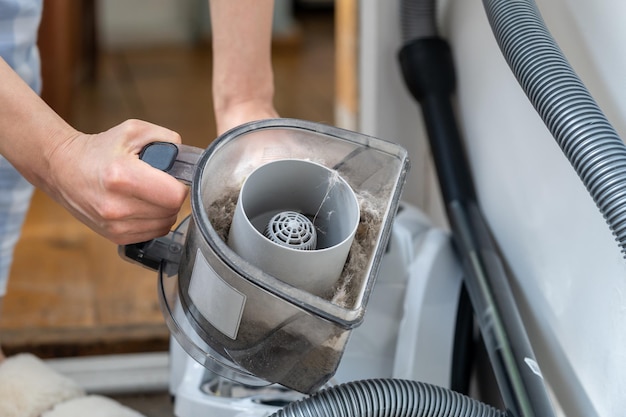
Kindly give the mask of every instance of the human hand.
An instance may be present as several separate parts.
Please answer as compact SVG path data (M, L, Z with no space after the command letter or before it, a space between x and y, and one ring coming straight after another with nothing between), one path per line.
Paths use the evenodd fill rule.
M251 142L241 152L238 162L233 168L232 177L238 181L242 181L253 170L259 166L274 160L292 158L301 154L300 149L294 149L297 145L290 136L289 131L270 130L266 131L255 131L254 136L255 140ZM262 99L242 100L230 105L223 110L216 109L216 118L219 136L230 129L248 122L280 117L270 101Z
M237 101L223 108L216 108L215 112L217 128L217 134L220 135L229 130L242 124L253 121L279 117L277 112L271 102L263 99L251 99L247 100Z
M149 123L137 120L128 120L103 133L89 135L78 132L59 143L49 154L49 177L44 187L45 191L77 218L99 234L118 244L126 244L144 241L167 234L177 219L177 215L187 195L187 188L168 174L153 168L138 158L139 153L146 144L156 141L181 142L180 136L171 130Z

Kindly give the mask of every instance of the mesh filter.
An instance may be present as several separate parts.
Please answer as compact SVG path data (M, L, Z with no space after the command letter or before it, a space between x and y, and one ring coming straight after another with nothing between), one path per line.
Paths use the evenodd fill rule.
M279 213L272 217L267 226L265 232L265 236L275 243L294 249L305 250L312 250L316 248L317 240L316 231L313 222L303 214L291 211L285 211Z

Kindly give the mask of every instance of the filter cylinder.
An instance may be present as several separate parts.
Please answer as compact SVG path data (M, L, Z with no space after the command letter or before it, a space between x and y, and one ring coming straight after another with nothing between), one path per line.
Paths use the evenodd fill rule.
M304 160L287 159L274 161L259 167L250 174L242 185L229 234L228 245L242 258L269 274L293 286L320 296L327 294L340 277L359 223L360 211L354 190L336 172L322 165Z

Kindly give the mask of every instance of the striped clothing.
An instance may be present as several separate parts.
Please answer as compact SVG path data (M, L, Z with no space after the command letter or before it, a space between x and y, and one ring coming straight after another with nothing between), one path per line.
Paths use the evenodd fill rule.
M42 0L0 0L0 55L38 94L41 89L40 66L39 56L36 44L36 38L42 10ZM10 164L7 160L0 156L0 298L5 294L14 247L19 237L20 232L31 198L33 188Z

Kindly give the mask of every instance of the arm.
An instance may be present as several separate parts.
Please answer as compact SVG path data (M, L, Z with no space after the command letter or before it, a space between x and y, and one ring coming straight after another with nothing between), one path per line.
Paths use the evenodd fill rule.
M213 96L218 134L247 121L278 117L273 105L274 88L271 61L271 48L273 5L273 0L209 0L213 38Z
M186 187L167 174L154 169L138 159L137 155L144 145L156 140L180 143L180 135L167 129L136 120L127 121L103 133L92 135L85 134L72 128L39 98L1 58L0 60L0 153L30 182L44 191L89 227L116 243L129 243L141 241L166 233L176 220L176 215L186 195Z

